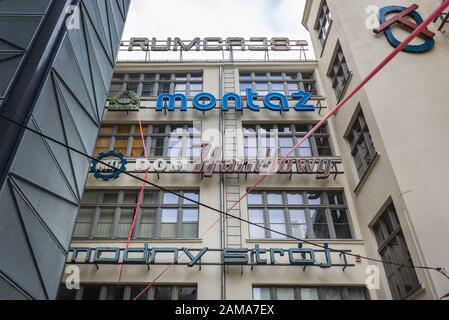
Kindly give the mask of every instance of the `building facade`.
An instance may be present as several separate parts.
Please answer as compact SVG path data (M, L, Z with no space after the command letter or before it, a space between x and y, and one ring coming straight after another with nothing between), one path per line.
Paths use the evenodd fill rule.
M150 186L146 187L129 248L174 248L211 249L202 261L203 265L185 266L186 255L179 254L179 264L171 266L142 297L153 298L242 299L278 298L317 299L361 299L376 298L376 292L367 290L365 284L367 262L347 256L348 267L344 268L344 257L332 252L332 267L289 265L288 249L298 249L298 241L258 227L259 225L299 238L306 238L318 244L365 255L365 244L340 160L341 155L331 122L306 142L291 158L314 161L327 160L332 162L331 173L321 178L313 171L301 174L294 168L285 174L277 173L269 177L235 207L235 203L260 177L259 173L215 172L208 175L203 172L151 171L146 178L151 182L222 211L228 211L231 216L225 217L216 212ZM149 160L165 159L168 163L181 156L195 162L201 154L201 144L220 149L217 161L259 159L265 159L269 149L283 155L327 113L328 107L315 61L277 62L199 62L143 63L118 62L111 88L111 97L124 90L134 90L141 99L139 112L105 111L95 154L112 150L123 154L128 161L126 169L144 179L145 174L136 170L135 161L145 157L144 143ZM125 248L142 182L124 174L115 180L104 181L90 174L72 242L72 248ZM80 269L81 290L66 290L63 282L61 298L84 299L83 289L88 298L133 298L166 269L167 265L123 264L122 274L120 264L90 264L76 264ZM226 111L221 110L222 101L212 110L203 112L192 107L192 99L198 92L207 92L219 98L230 92L244 96L248 88L264 97L271 92L281 93L288 97L289 111L274 111L263 107L261 97L254 102L262 108L258 113L244 107L242 111L236 111L235 104ZM259 258L268 263L231 265L223 262L220 250L245 248L251 250L257 248L283 250L273 253L277 265L271 265L271 252L262 253ZM157 96L165 93L182 93L189 97L186 111L182 112L178 104L173 112L166 108L157 112ZM293 108L299 101L290 96L297 91L312 92L309 103L314 111L298 112ZM164 256L157 252L156 261L170 263L173 259L173 253ZM316 251L316 263L326 262L323 253ZM85 262L85 251L75 261ZM256 225L250 225L233 217L251 221ZM320 249L304 243L304 248ZM115 252L103 255L112 258Z
M66 0L5 0L0 2L0 114L2 118L0 125L0 229L2 240L0 246L0 299L55 299L58 291L78 210L89 168L88 159L17 125L25 125L56 140L89 154L93 152L96 136L105 104L124 24L129 7L130 0L105 1L101 0L78 1Z
M445 120L449 112L446 99L448 66L446 58L449 47L444 31L448 27L439 21L428 26L430 31L435 33L433 49L420 53L402 53L378 75L367 84L333 119L335 135L343 160L349 190L348 194L353 201L369 256L395 261L402 265L406 261L415 265L448 268L448 258L446 250L437 250L445 240L449 226L444 203L448 172L444 164L449 149L440 147L449 135L449 130ZM351 90L394 49L383 32L376 36L373 31L379 24L377 17L380 8L391 6L403 6L402 10L414 4L419 6L415 11L424 19L440 5L442 1L352 1L346 5L337 0L307 1L303 23L309 30L318 60L317 73L321 75L328 103L334 105ZM439 299L449 291L449 281L437 271L418 269L414 272L404 272L404 268L381 267L382 273L379 299ZM396 23L390 29L398 40L404 39L409 33ZM412 41L412 45L421 45L426 37Z
M435 23L429 29L435 33L433 50L421 53L402 53L292 155L288 151L347 93L393 49L383 34L375 35L368 21L376 21L380 8L393 5L388 1L365 1L343 4L336 0L307 1L303 22L310 32L317 61L240 61L118 62L111 85L109 105L104 114L94 154L105 160L110 149L125 156L127 172L163 188L147 184L142 192L142 181L121 173L117 179L102 180L106 167L89 175L74 233L66 271L59 294L60 299L413 299L438 299L449 291L449 282L440 272L410 266L449 267L447 253L439 249L449 226L443 210L448 173L445 158L448 152L444 145L449 133L444 119L448 114L445 101L448 42ZM265 161L276 155L289 158L284 167L270 168L264 181L258 184ZM425 18L440 1L416 1L420 7L415 11ZM138 99L139 111L123 111L117 104L130 105ZM127 242L136 208L135 230ZM81 282L79 290L68 290L78 278ZM242 111L236 97L229 99L229 92L242 97ZM210 96L195 97L205 91L217 99L215 107ZM395 36L402 37L408 34L394 26ZM164 94L181 94L175 103ZM361 258L357 255L390 262L385 264ZM413 1L402 1L396 5L408 7ZM259 98L248 96L250 92L259 93ZM307 240L302 246L294 238ZM182 157L188 165L177 163ZM121 95L126 90L135 94ZM287 107L281 96L287 97Z

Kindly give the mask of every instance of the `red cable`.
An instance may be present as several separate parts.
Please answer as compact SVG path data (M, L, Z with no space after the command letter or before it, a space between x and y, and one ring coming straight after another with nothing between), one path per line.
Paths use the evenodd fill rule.
M416 37L421 34L423 30L441 14L449 5L449 0L445 0L445 2L435 11L420 25L371 72L343 99L320 121L278 162L281 163L289 158L289 156L309 138L323 125L328 121L331 116L335 114L361 89L375 76L390 62ZM237 205L250 193L268 177L268 174L258 179L254 185L246 191L244 195L237 200L226 212L226 213L233 209ZM171 264L166 268L145 288L132 300L136 300L142 296L155 282L171 268L175 264Z
M284 161L299 147L319 129L323 125L327 122L329 118L338 112L340 108L344 105L378 73L392 60L416 37L421 34L423 30L441 14L449 5L449 0L445 0L445 2L434 12L417 28L393 51L372 71L342 100L320 121L280 160L279 161L279 165ZM260 177L251 188L249 188L241 198L234 203L231 209L235 207L240 202L259 185L266 179L267 175Z
M146 183L143 183L141 187L138 200L136 209L133 217L133 221L129 232L125 248L128 249L135 227L138 215L141 205L145 188ZM140 116L140 112L139 110L137 114L138 116L138 120L141 138L144 150L144 153L145 159L148 159L148 154L147 152L145 140L143 132L142 124ZM119 277L118 282L120 283L123 270L125 265L122 262L120 269ZM148 170L146 170L145 173L144 180L147 180L148 176Z

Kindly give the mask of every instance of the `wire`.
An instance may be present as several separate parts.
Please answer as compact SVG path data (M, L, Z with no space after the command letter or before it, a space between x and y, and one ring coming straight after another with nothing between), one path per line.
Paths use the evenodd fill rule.
M114 170L118 170L122 173L142 182L144 182L156 188L168 193L172 194L215 212L234 218L240 221L263 229L294 240L324 249L324 246L314 242L303 239L297 238L291 235L263 226L257 224L242 218L222 211L211 206L177 193L164 187L158 185L135 175L117 168L114 166L102 160L99 160L87 154L68 145L31 128L5 116L0 114L0 118L13 123L22 128L64 147L85 157L96 161L101 164ZM407 265L403 265L396 263L368 257L357 254L349 253L341 250L328 247L327 249L333 252L345 254L354 257L376 262L419 269L430 269L437 270L442 268L436 267L417 266Z
M437 17L443 11L449 6L449 0L445 0L445 2L420 25L392 52L354 89L336 106L310 131L293 147L281 161L285 160L292 153L324 124L328 121L331 116L337 113L340 108L344 105L362 88L390 62L395 57ZM0 118L11 122L25 129L62 146L68 149L100 163L114 170L118 170L123 173L133 178L141 181L161 190L172 194L229 217L232 217L246 223L297 241L318 247L325 248L324 246L319 244L292 236L257 224L212 207L195 200L189 198L146 180L117 168L101 160L100 161L74 148L27 126L5 116L0 114ZM416 269L420 269L435 270L444 275L441 267L416 266L410 265L402 265L398 263L383 260L346 252L337 249L327 248L332 252L337 252L364 260L405 267ZM262 176L228 211L235 207L241 201L264 180L268 176ZM162 276L165 271L157 277Z
M137 219L143 198L144 193L146 184L146 182L143 182L140 190L138 198L138 202L133 216L133 220L129 231L126 243L126 248L127 250L131 241L132 235L134 231L136 225ZM148 154L147 150L144 136L143 132L142 123L140 116L140 110L137 115L138 115L138 121L140 130L140 134L143 147L144 153L145 158L148 159ZM118 285L120 283L123 271L125 264L122 263L120 267L119 277L118 281ZM144 180L148 180L148 171L146 171L144 176Z

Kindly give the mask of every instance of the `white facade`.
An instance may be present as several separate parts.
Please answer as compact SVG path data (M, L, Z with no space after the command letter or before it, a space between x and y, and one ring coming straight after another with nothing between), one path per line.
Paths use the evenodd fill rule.
M445 142L449 136L449 130L444 119L448 114L446 96L448 65L446 60L449 43L438 32L435 47L431 52L418 55L403 53L351 100L326 126L332 155L322 155L316 140L311 141L311 149L297 157L330 158L342 161L343 174L317 180L316 175L278 174L267 177L253 193L263 192L263 203L257 205L246 197L229 213L245 220L254 220L260 210L264 219L260 224L290 233L305 227L309 241L319 244L327 243L332 248L383 260L381 252L395 248L394 243L386 241L385 249L380 249L374 231L383 212L396 212L399 221L391 235L403 245L398 254L410 251L411 263L417 266L436 266L449 268L447 252L434 249L442 246L449 224L444 208L448 171L445 161L448 153ZM311 33L317 61L251 62L159 62L144 63L122 62L117 65L116 90L124 90L127 83L131 83L132 89L142 96L139 117L149 131L146 142L149 149L154 148L151 141L155 126L183 125L198 128L201 133L201 142L220 147L225 159L245 159L244 129L256 125L298 128L317 123L338 101L332 85L330 69L339 45L346 59L350 75L342 94L355 87L392 49L383 35L376 36L366 26L366 9L373 1L355 1L344 5L335 0L327 0L333 21L323 47L318 37L316 22L324 2L308 0L303 21ZM146 286L156 279L155 285L190 286L196 288L196 299L310 298L437 299L449 291L449 283L438 271L417 269L403 274L403 269L391 271L401 287L393 293L382 264L349 256L347 261L355 266L330 268L290 266L233 266L209 265L189 267L182 265L165 266L125 265L119 283L129 286ZM297 112L292 109L295 101L289 96L290 112L277 112L264 109L257 113L249 110L221 112L221 100L216 109L205 112L193 109L191 99L187 111L156 112L156 91L166 83L154 74L172 74L167 88L171 93L181 81L188 92L193 75L202 75L200 92L208 92L219 98L229 92L239 93L244 83L250 82L255 91L263 92L297 85L297 90L311 91L304 74L312 74L317 91L310 102L316 106L320 102L324 108L311 112ZM222 216L206 207L199 207L197 237L184 237L183 221L178 215L176 237L164 237L163 203L156 212L154 239L142 239L137 231L129 247L141 248L146 243L149 247L228 248L297 248L299 241L262 236L244 222ZM213 174L208 178L196 173L149 173L148 180L172 191L198 192L200 202L226 212L261 175ZM109 225L110 236L95 237L104 205L93 201L83 206L87 218L92 208L91 228L84 229L84 237L74 237L72 247L126 247L126 240L117 238L123 207L134 208L129 202L110 206L115 210ZM120 136L118 125L138 125L138 113L106 111L102 122L111 137L96 145L104 151L116 147L133 163L131 141L139 140L140 130ZM366 122L365 135L372 138L375 154L359 176L350 145L351 130L361 109ZM107 285L116 285L120 276L120 265L79 265L82 285L103 286L99 298L106 298ZM141 182L123 174L115 181L104 182L90 175L85 190L104 192L120 191L118 202L124 193L140 191ZM380 283L378 288L365 289L369 271L373 265L378 267ZM212 252L202 262L221 262L220 252ZM343 197L345 203L332 205L330 199L337 192ZM426 17L432 6L426 2L418 11ZM303 195L302 203L289 203L288 196ZM324 203L318 205L309 193L322 194ZM226 138L225 132L236 131L236 140ZM320 208L325 214L320 226L318 214ZM377 1L378 6L391 5L390 1ZM284 221L274 220L281 209ZM348 222L335 220L347 213ZM333 263L341 263L337 254L333 256ZM150 158L167 157L166 148L162 157L150 154ZM304 227L299 226L301 219L307 216ZM117 143L118 138L134 136L124 141ZM284 197L281 203L276 203L279 193ZM138 290L124 295L132 298ZM130 74L140 79L128 81ZM297 79L289 78L291 74L300 74ZM403 1L400 5L408 5L413 1ZM158 294L150 290L152 299Z

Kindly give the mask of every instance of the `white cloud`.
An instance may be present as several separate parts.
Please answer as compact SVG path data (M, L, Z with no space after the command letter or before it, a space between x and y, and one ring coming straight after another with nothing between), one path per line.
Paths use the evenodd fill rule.
M239 36L247 38L254 36L265 36L269 38L275 36L284 36L293 39L305 39L310 41L308 33L302 25L301 21L305 0L165 0L161 1L151 0L132 0L130 10L124 32L123 40L133 37L155 37L162 40L168 37L178 37L187 40L197 37L210 37L215 36L222 37Z

